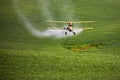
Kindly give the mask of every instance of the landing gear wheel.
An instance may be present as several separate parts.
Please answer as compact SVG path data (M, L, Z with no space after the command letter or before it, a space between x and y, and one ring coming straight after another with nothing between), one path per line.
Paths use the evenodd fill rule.
M77 33L73 32L74 35Z
M67 32L65 32L65 35L67 35Z

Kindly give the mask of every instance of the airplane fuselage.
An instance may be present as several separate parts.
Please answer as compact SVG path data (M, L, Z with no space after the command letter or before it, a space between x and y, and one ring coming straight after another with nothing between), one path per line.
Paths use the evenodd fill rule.
M73 24L72 23L68 23L66 28L63 29L73 33L75 36L75 32L73 30ZM67 35L67 32L65 32L65 35Z

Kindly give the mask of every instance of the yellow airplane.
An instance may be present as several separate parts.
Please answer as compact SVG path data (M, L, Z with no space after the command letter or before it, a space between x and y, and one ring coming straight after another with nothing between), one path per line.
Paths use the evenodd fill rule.
M89 30L94 28L88 28L87 25L88 23L92 23L96 21L81 21L77 22L71 21L59 21L47 20L46 22L59 23L68 24L66 25L68 26L63 29L66 30L65 35L67 35L67 31L71 32L75 35L76 34L73 30L73 24L85 24L85 28L76 28L77 30L81 29L80 30L84 29L82 30Z

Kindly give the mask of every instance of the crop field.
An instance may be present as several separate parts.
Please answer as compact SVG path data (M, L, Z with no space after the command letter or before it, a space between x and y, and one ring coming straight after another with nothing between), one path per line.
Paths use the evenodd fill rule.
M0 3L0 80L120 80L120 0L1 0ZM95 29L82 31L81 33L73 36L59 37L63 34L54 33L48 30L54 27L63 29L63 27L67 25L63 24L49 23L45 21L48 20L71 21L78 21L95 20L95 22L88 25L89 27L93 27ZM84 27L84 24L75 24L74 27L79 28Z

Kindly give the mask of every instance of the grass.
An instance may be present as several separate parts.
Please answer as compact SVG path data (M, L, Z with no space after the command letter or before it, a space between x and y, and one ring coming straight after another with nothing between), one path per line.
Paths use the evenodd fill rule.
M13 5L12 1L8 0L5 1L3 0L0 3L0 10L1 14L0 19L0 80L56 80L119 80L120 78L120 49L119 51L120 45L119 47L120 41L120 35L119 30L120 32L119 13L120 13L119 8L119 0L107 0L103 1L103 0L98 1L94 0L78 0L74 1L74 2L70 0L69 2L72 6L72 9L71 7L65 7L65 9L61 9L63 5L64 1L54 0L49 4L49 7L53 16L56 20L64 20L69 18L65 18L70 11L74 14L73 20L96 20L96 23L89 25L94 27L94 29L93 30L85 31L80 34L73 37L60 39L55 39L51 37L45 38L39 38L32 35L30 33L25 27L24 23L19 19L12 5ZM42 26L48 27L46 26L50 25L45 22L45 18L42 14L42 8L41 6L38 10L38 1L19 0L19 4L21 9L23 10L25 15L36 28L40 29L44 29L44 27ZM80 48L86 48L89 50L82 51L81 52ZM69 50L73 48L78 50L77 51ZM68 38L69 40L64 45L64 43ZM93 47L89 49L88 49L91 45ZM55 24L59 27L60 25ZM56 4L59 2L61 4ZM67 2L66 5L68 5ZM67 10L70 9L71 8L71 10Z
M56 49L58 50L53 51L46 49L48 50L27 50L5 49L0 50L2 52L4 52L1 55L1 76L2 74L1 79L31 79L29 80L36 79L47 79L45 80L54 79L100 79L98 80L105 79L103 80L110 79L119 79L119 71L120 73L119 60L120 56L113 54L106 54L105 51L100 50L99 52L80 52L82 53L77 52L69 51L65 49L60 49L59 47L60 50ZM64 52L60 51L63 50ZM57 51L57 53L54 52Z

